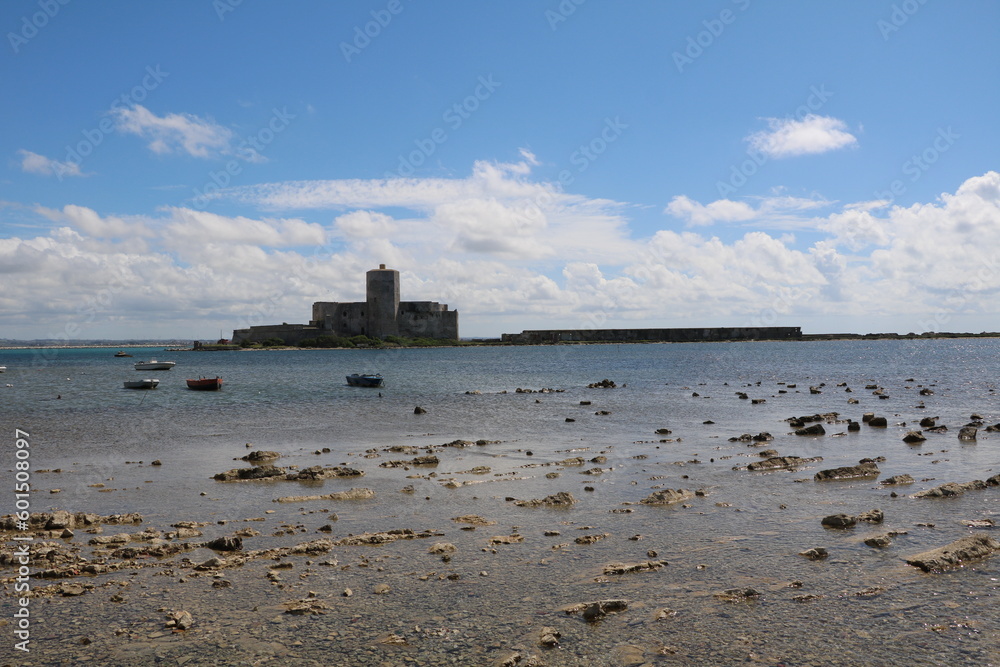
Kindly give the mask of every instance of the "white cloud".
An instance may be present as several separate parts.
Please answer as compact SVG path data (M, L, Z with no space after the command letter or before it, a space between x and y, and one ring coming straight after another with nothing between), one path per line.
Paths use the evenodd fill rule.
M745 202L724 199L704 204L691 199L684 195L674 196L663 212L685 221L688 227L707 226L719 222L741 222L754 221L757 225L772 229L784 228L811 227L810 218L803 217L802 212L825 207L833 203L823 199L786 196L758 197L753 198L758 204L757 209Z
M228 217L212 213L184 208L173 207L165 209L171 214L163 235L172 248L191 248L203 243L228 244L244 244L271 247L322 245L326 242L326 233L322 226L299 219L274 219L270 218L254 219L243 217Z
M21 157L21 168L23 172L37 174L46 176L55 175L61 178L65 176L75 176L79 177L88 175L80 171L79 165L71 162L63 162L29 151L22 149L17 152Z
M815 198L778 197L702 205L687 198L674 198L679 211L734 220L752 214L758 226L777 216L815 215L808 240L798 244L793 235L753 230L726 240L694 230L661 229L648 239L631 239L621 204L560 193L496 164L467 178L410 183L410 189L379 189L379 182L367 182L359 191L380 199L385 205L343 212L327 226L299 217L233 217L173 207L149 216L104 215L82 206L34 210L56 225L46 235L0 239L0 270L5 288L0 296L0 325L8 332L57 333L73 323L81 327L77 337L217 335L219 330L255 324L307 321L312 301L361 299L365 271L383 262L400 271L404 299L441 301L460 311L464 335L487 335L526 328L626 326L751 326L755 324L804 325L825 318L825 330L866 331L873 320L893 320L902 332L947 327L967 313L993 322L1000 311L1000 174L993 172L969 179L954 192L909 208L841 205ZM421 200L422 211L412 217L393 217L401 197ZM524 208L523 192L551 192L551 196ZM325 193L350 191L341 181L325 184ZM55 331L37 332L38 322L51 323ZM820 206L833 208L819 217Z
M726 199L717 201L704 205L683 195L673 197L664 212L685 220L689 226L703 226L721 222L743 221L752 219L758 216L756 211L746 203Z
M771 118L766 119L770 129L753 133L746 139L754 149L771 158L781 158L802 155L823 153L857 144L857 139L847 131L844 121L831 117L809 114L800 120Z
M148 146L154 153L163 154L182 152L194 157L205 158L235 154L231 145L235 137L232 131L210 120L186 113L173 113L158 116L140 104L126 108L122 106L111 111L118 131L139 136L149 141ZM251 149L245 149L239 156L252 161L258 161L264 159Z

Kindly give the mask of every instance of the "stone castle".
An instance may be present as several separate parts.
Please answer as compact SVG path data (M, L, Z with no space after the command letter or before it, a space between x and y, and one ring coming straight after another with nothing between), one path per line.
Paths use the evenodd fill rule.
M378 269L369 270L366 274L366 301L346 303L334 302L314 302L312 308L312 318L308 325L298 324L265 325L233 330L233 343L260 342L277 337L289 345L297 345L300 341L321 336L350 337L361 335L383 339L392 336L412 338L458 339L458 311L448 310L448 305L427 301L400 301L399 271L386 268L383 263Z

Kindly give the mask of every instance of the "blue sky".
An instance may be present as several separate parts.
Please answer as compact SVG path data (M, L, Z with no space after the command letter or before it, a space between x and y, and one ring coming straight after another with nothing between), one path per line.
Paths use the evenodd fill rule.
M383 263L400 270L404 299L442 301L459 310L462 336L487 336L529 328L628 326L800 325L807 331L1000 330L994 298L1000 287L1000 175L996 174L1000 5L988 2L879 2L805 3L734 0L692 3L506 2L200 2L98 3L17 0L0 4L2 30L0 132L0 338L211 337L248 324L307 321L312 300L360 300L364 271Z

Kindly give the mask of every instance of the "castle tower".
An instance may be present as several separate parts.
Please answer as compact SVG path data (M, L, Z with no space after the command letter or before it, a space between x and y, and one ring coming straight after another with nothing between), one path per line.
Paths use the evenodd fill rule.
M399 335L399 328L398 317L400 300L399 271L388 269L381 263L379 269L370 270L366 273L367 285L366 283L367 299L366 305L367 335L383 339L391 335Z

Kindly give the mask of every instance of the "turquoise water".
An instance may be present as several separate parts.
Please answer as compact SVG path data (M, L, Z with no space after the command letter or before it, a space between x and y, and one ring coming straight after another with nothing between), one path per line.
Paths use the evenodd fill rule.
M650 664L997 664L1000 615L995 614L1000 558L987 559L954 573L927 576L902 563L905 555L944 545L971 531L959 522L1000 514L1000 491L996 487L941 501L910 499L907 494L944 483L984 479L1000 471L1000 434L981 432L973 444L957 440L957 429L978 412L986 425L1000 422L997 387L1000 340L868 341L170 353L133 349L134 359L116 359L110 349L45 351L0 350L0 426L31 432L33 470L35 487L33 508L143 513L146 524L163 528L179 520L232 521L265 516L267 527L302 524L304 542L327 518L319 508L338 512L335 535L404 527L435 530L459 549L452 564L443 565L423 541L339 549L341 562L379 557L394 594L345 602L337 596L345 584L367 591L374 575L367 566L308 581L308 587L330 601L336 612L269 628L275 641L301 641L292 664L489 664L513 647L540 654L549 665L624 664L637 655ZM223 595L229 609L207 624L228 641L280 613L274 588L248 564L232 594L187 584L133 602L145 609L204 605ZM210 476L239 465L248 445L283 453L278 465L347 464L367 472L362 479L222 485ZM813 472L881 456L882 477L907 473L918 481L893 498L873 480L815 483ZM768 431L779 454L824 458L803 471L760 474L735 469L759 458L759 450L729 437ZM828 424L826 437L793 436L785 418L835 411L855 421L868 411L888 417L890 428L847 433L846 423ZM456 439L500 441L491 445L437 450L442 463L431 471L380 468L390 446L436 447ZM619 596L630 599L630 610L591 625L558 611L566 604ZM326 493L356 486L372 487L377 498L358 504L274 504L276 496ZM831 533L818 524L825 514L860 512L877 507L886 512L886 524ZM599 581L607 562L646 560L650 548L671 563L661 571ZM704 490L684 507L630 506L660 486ZM516 509L506 498L536 498L567 490L580 501L568 511ZM916 448L900 440L925 415L950 428ZM732 606L713 597L722 590L751 585L766 594L759 603ZM92 630L95 651L113 664L125 647L109 630ZM530 638L539 625L558 625L567 640L555 651L538 648ZM383 389L348 388L343 377L352 372L381 372L387 380ZM492 527L463 532L449 518L473 512L498 522ZM185 377L223 376L222 392L189 392ZM135 372L131 364L146 357L178 362L171 372ZM863 539L890 530L906 530L889 549L871 549ZM524 534L525 543L484 551L486 536ZM122 380L157 376L161 387L149 392L123 390ZM263 529L247 549L286 545L289 539ZM410 648L381 648L376 639L390 630L412 640ZM417 573L457 571L462 579L435 584L414 579ZM85 596L52 609L51 623L67 622ZM815 545L829 548L831 559L812 563L797 554ZM570 456L606 457L578 468L551 465ZM610 536L587 547L572 542L581 530ZM119 611L90 612L96 624L115 625ZM249 661L265 649L250 641L238 656ZM668 622L650 620L665 605L679 612ZM231 534L232 524L204 527L207 536ZM222 654L188 648L205 665ZM588 389L588 382L615 380L616 389ZM872 585L886 590L870 598L854 594ZM441 483L448 479L479 482L452 489ZM557 393L515 393L516 388L563 390ZM473 466L490 466L488 476L467 474ZM812 603L795 602L800 593L822 596ZM427 637L426 627L456 631ZM865 385L884 387L883 400ZM346 631L343 615L358 619Z

